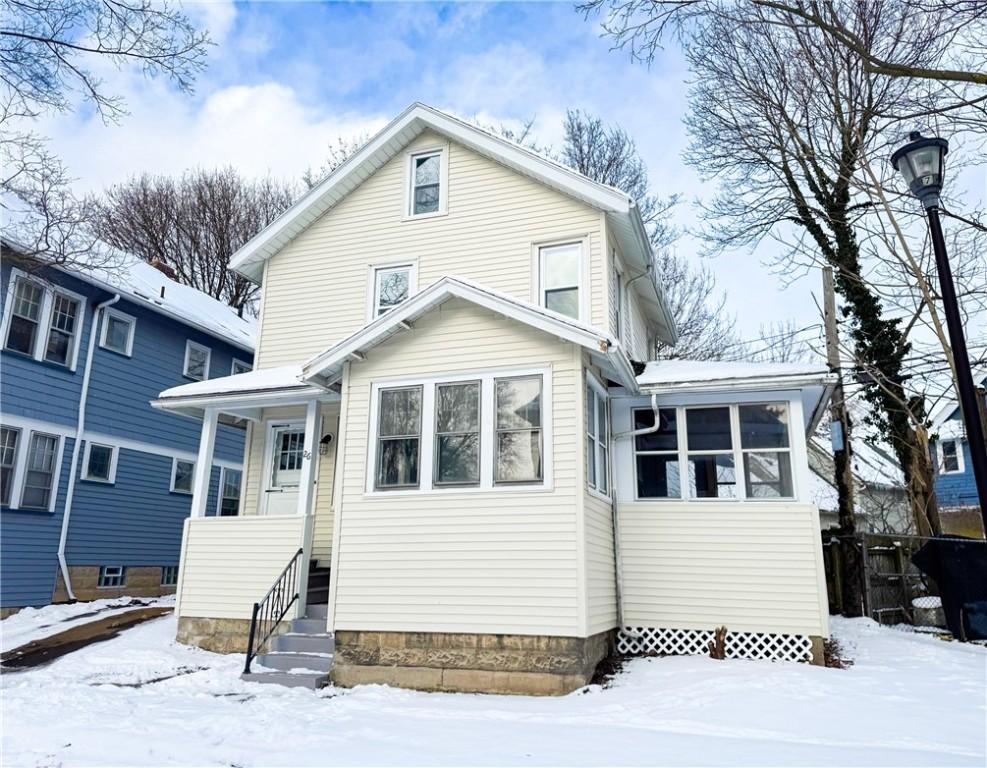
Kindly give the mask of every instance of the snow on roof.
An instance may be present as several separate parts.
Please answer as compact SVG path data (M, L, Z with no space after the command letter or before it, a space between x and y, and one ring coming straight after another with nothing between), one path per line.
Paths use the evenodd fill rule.
M301 380L302 370L300 365L289 365L251 371L229 376L190 383L170 388L160 393L159 399L190 398L203 397L220 394L230 395L263 392L271 390L280 390L292 388L305 388L309 386Z
M122 296L130 301L214 336L250 352L255 348L255 322L253 318L240 317L232 307L196 289L172 280L157 268L135 256L118 250L104 242L87 237L71 236L80 242L76 247L86 249L86 262L52 266L79 279ZM4 218L4 243L13 250L23 252L31 250L18 241L18 231L29 233L40 221L40 215L26 203L7 192L0 197Z
M739 382L764 379L796 378L825 378L829 373L826 366L818 363L781 363L702 361L680 359L649 361L643 373L636 378L640 386L681 386L700 383L716 383Z

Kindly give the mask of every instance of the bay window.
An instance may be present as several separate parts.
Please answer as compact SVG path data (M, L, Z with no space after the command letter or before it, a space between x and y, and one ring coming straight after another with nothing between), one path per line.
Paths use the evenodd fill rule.
M792 499L795 493L789 405L783 402L728 405L660 407L658 429L634 437L634 460L636 495L637 499ZM651 408L632 409L633 429L654 428L654 413Z

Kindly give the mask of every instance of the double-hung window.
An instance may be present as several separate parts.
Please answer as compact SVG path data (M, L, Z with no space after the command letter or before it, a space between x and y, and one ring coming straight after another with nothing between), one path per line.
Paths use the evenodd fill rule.
M37 360L41 360L74 369L83 307L83 298L62 289L47 287L17 271L12 269L9 302L4 319L6 331L4 341L5 349L27 355Z
M423 390L421 386L380 389L378 422L376 486L378 490L418 487L421 449L422 400Z
M408 214L412 217L440 214L445 211L445 171L444 167L445 159L444 149L437 149L410 155L410 175L409 198L410 202Z
M241 471L225 468L223 468L221 472L219 511L219 516L236 516L239 511L240 488L242 475Z
M2 427L0 431L0 504L7 506L11 502L14 473L18 444L21 432L18 428Z
M499 378L495 380L496 410L496 453L494 482L503 484L540 482L543 477L542 386L542 376L514 378Z
M955 439L941 440L939 444L939 470L941 474L951 474L962 473L964 470L964 458L960 441Z
M653 410L649 408L633 409L633 429L649 431L634 437L634 461L637 499L790 499L795 497L789 404L781 402L728 405L660 407L657 430Z
M744 480L748 498L790 498L794 496L792 465L789 432L789 413L786 405L777 403L760 403L738 406L740 434L740 445L743 456Z
M540 304L548 309L576 319L580 318L580 289L582 266L582 245L579 241L571 243L539 247L539 266Z
M201 381L209 378L209 371L211 355L210 348L192 341L188 339L186 346L183 373L186 377Z
M374 398L371 448L368 452L367 492L403 491L446 492L492 489L497 486L520 488L544 485L551 466L545 457L551 434L544 424L549 415L544 372L525 369L508 376L493 372L373 386Z
M403 264L374 269L372 319L386 313L406 300L412 291L412 283L414 279L414 264Z
M133 344L136 325L136 319L112 308L107 308L100 339L100 346L109 350L128 357L132 355Z
M609 492L609 421L607 411L607 399L605 394L596 384L588 384L586 388L586 398L587 454L586 459L588 486L606 496Z
M49 509L54 487L55 467L59 441L57 436L36 432L32 432L28 448L27 460L20 506L26 509Z
M472 381L435 385L435 448L434 485L477 485L480 481L480 382Z

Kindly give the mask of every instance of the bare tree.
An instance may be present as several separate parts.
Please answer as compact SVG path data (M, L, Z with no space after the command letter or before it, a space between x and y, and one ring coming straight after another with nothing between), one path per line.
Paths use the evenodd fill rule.
M85 264L96 258L104 264L105 258L93 255L88 206L71 194L69 172L32 126L44 114L70 112L78 103L90 105L106 122L118 121L126 112L121 96L107 91L96 71L102 62L137 68L148 77L161 76L170 80L180 91L190 92L196 75L203 69L209 40L207 34L196 29L185 14L165 0L0 0L0 159L6 232L19 243L25 262L35 265L39 258L48 263Z
M912 386L913 330L917 327L906 307L925 323L935 324L935 296L915 279L916 266L901 258L884 229L889 227L867 166L880 158L885 168L890 144L902 134L901 117L919 110L961 126L966 115L955 109L947 117L935 110L945 96L912 80L875 73L858 56L828 34L754 2L723 12L696 16L684 41L687 58L695 75L688 126L693 139L688 160L720 184L720 193L707 208L709 243L718 248L752 245L769 236L787 246L779 264L785 271L828 263L834 267L837 289L842 297L851 363L864 381L865 396L872 405L868 416L902 463L920 530L937 530L937 516L928 451L924 392ZM937 43L923 49L901 32L903 17L876 3L839 6L848 9L842 21L884 55L905 56L918 68L932 68L942 55ZM889 178L877 181L896 202L904 199ZM909 213L900 206L899 214L920 221L914 205Z
M302 181L306 188L311 189L353 155L370 139L370 135L366 132L346 137L340 136L336 138L335 142L330 143L326 159L317 169L310 167L302 174Z
M254 235L280 215L292 202L295 192L290 186L269 177L253 181L244 180L234 168L223 169L190 171L177 178L145 174L109 188L103 197L93 200L97 233L102 239L114 246L151 262L158 261L171 267L178 281L196 288L236 308L240 313L253 311L258 287L228 268L234 253Z

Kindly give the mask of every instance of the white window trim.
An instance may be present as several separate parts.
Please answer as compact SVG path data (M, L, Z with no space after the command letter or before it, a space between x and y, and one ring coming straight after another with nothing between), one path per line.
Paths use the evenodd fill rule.
M113 566L100 566L97 576L97 589L119 589L127 586L126 580L127 574L127 566L115 565ZM106 570L107 569L119 569L120 573L119 575L120 583L115 585L102 585L99 583L102 579Z
M161 567L161 573L159 586L168 587L177 586L179 566L177 565L166 565ZM174 569L174 580L166 582L165 577L166 569Z
M552 491L554 487L553 463L552 366L543 367L503 368L425 377L412 377L376 380L371 385L370 429L365 465L365 496L377 498L407 495L432 495L445 494L543 492ZM533 376L542 375L542 481L529 483L494 483L495 388L494 379ZM481 381L480 484L470 486L437 486L433 485L435 448L434 407L435 384ZM422 386L422 432L419 449L419 485L415 488L401 488L379 490L375 488L380 389Z
M105 315L103 319L100 335L100 347L114 353L128 357L132 357L134 340L136 332L136 325L137 321L136 317L130 315L122 312L111 307L107 307L104 311ZM125 352L107 346L107 336L110 317L125 322L129 325L129 330Z
M418 264L417 259L408 259L400 261L373 263L368 266L367 300L366 319L368 323L384 315L377 315L377 276L379 272L405 268L409 269L409 284L408 295L409 299L418 292Z
M448 209L448 166L449 146L448 142L409 150L406 154L404 180L403 210L402 221L408 221L426 220L447 215ZM413 207L414 160L425 155L434 155L438 154L440 159L439 202L438 210L434 212L418 214L413 213Z
M173 457L169 489L171 493L191 496L194 491L194 481L196 465L197 462L189 459L177 457ZM175 488L175 484L177 469L177 465L179 462L192 464L192 470L193 484L191 489L187 491Z
M211 348L191 340L187 340L186 344L183 367L183 376L195 381L204 381L210 379L211 357ZM199 379L188 374L189 364L189 358L190 352L193 348L206 352L206 360L204 368L204 375L203 379Z
M6 348L7 338L13 312L14 289L18 278L34 284L42 289L42 300L38 321L38 333L31 359L74 372L77 366L81 340L85 327L88 304L84 296L68 289L30 275L16 268L11 268L9 276L2 321L0 321L0 348L5 352L23 357L27 356ZM50 333L55 294L60 294L78 302L79 311L77 327L66 365L45 360L44 355Z
M55 431L7 423L5 415L5 426L21 430L15 455L15 461L11 484L11 502L8 509L30 512L54 512L60 487L61 471L65 442L65 436ZM47 509L34 507L24 507L22 498L26 479L27 467L27 454L33 434L40 434L56 438L56 450L53 468L52 485Z
M940 475L956 475L965 473L965 460L963 450L963 441L958 438L949 438L945 439L940 439L936 447L938 456L938 467ZM958 468L955 470L945 470L945 455L943 451L943 445L949 442L955 444L956 448L957 464Z
M234 357L231 362L230 375L237 375L236 368L238 363L242 366L246 366L247 370L243 372L248 372L253 370L252 364L244 360Z
M11 466L11 470L9 488L9 503L5 505L8 509L18 509L18 483L22 452L25 436L30 430L18 425L4 423L2 426L17 433L13 458Z
M119 451L119 446L114 445L107 443L86 440L83 454L82 469L80 479L87 482L101 483L107 485L115 484ZM94 445L111 449L111 456L109 470L109 475L107 479L89 476L89 467L90 449Z
M798 449L800 434L794 427L801 420L801 409L797 409L797 402L783 396L760 399L729 402L711 400L707 402L683 403L659 403L659 409L675 409L677 426L677 458L680 468L680 497L640 497L639 492L636 443L634 438L627 438L630 445L630 460L631 498L634 502L663 504L692 503L734 504L739 503L790 504L802 500L806 481L800 468L801 453ZM784 403L788 410L789 447L785 449L743 449L740 445L740 430L739 407L744 405ZM791 460L793 495L789 497L749 497L743 475L743 453L771 452L788 452ZM688 456L728 454L733 456L738 495L732 498L694 497L690 495L688 476ZM729 408L732 446L731 450L687 450L687 411L695 409L720 408ZM633 411L650 410L650 404L631 405L627 412L631 429L633 429Z
M609 393L592 371L586 370L586 386L594 391L598 396L602 398L607 412L605 420L607 431L606 440L600 441L598 435L595 439L590 437L587 413L587 408L583 407L583 417L586 422L583 432L586 442L592 440L594 444L595 478L595 484L589 482L589 475L587 470L586 482L588 493L607 502L613 501L613 473L611 469L613 462L612 430ZM607 454L606 471L608 492L603 492L599 487L600 469L597 447L600 443L604 445ZM594 406L594 416L597 422L593 429L598 429L599 418L597 410L599 401L595 401ZM588 461L583 451L584 461Z
M627 335L624 327L627 314L627 308L626 286L624 278L625 271L615 249L613 248L611 266L614 283L614 299L615 303L614 314L615 327L614 332L617 339L623 343Z
M241 516L242 512L244 477L242 470L236 469L232 469L225 467L221 467L220 470L219 484L217 492L216 509L216 517L222 516L223 489L227 472L232 471L240 472L240 486L239 495L237 501L237 516Z
M532 287L531 298L532 303L545 309L543 283L543 263L541 257L541 249L571 244L580 244L580 260L578 292L579 318L574 318L581 322L590 323L590 305L589 288L591 284L589 251L590 243L589 235L584 234L543 241L532 242L530 246L531 250L531 283Z

